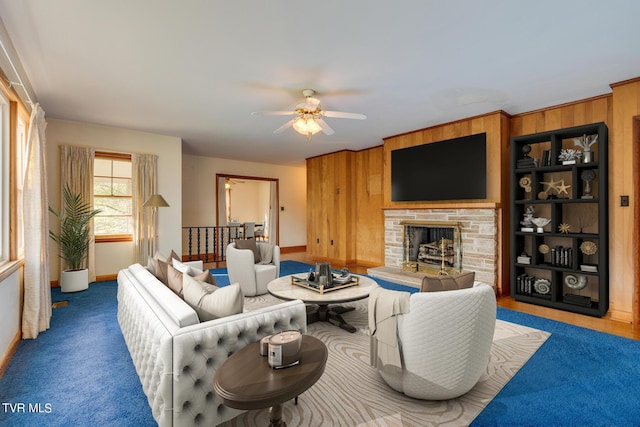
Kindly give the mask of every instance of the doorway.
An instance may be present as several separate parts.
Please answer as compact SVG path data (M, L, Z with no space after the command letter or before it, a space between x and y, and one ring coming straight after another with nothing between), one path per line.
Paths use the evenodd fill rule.
M233 224L255 223L256 236L262 236L262 240L274 244L279 244L279 217L278 213L279 199L279 179L273 178L224 174L216 174L216 197L217 227Z

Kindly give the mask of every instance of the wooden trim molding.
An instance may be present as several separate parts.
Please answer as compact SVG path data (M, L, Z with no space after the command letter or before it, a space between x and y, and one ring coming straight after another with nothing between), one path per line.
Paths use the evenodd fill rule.
M22 260L11 261L4 264L0 267L0 282L6 279L16 271L22 267L25 261L21 259Z
M632 323L637 326L640 322L640 225L640 207L638 203L640 199L640 116L633 117L633 157L632 161L633 191L631 205L633 208L633 239L634 278L633 300L632 309Z
M109 275L104 275L96 276L96 282L100 282L116 280L117 278L117 274L107 274Z
M94 239L95 243L102 243L123 242L132 242L133 238L131 234L117 234L115 235L96 235Z
M22 333L20 328L16 334L13 338L5 353L0 360L0 379L2 378L11 361L17 350L20 343Z
M401 133L383 138L383 141L394 138L398 137L412 134L418 132L426 131L438 128L444 126L454 125L459 123L463 123L469 121L485 117L489 117L495 114L501 114L510 119L510 118L515 117L503 110L497 110L495 111L486 113L474 116L468 117L453 121L444 123L437 124L424 128Z
M293 253L300 252L306 252L306 245L300 245L302 246L298 246L282 247L280 248L281 254Z
M538 114L547 111L549 111L574 105L579 105L600 99L612 98L613 95L611 93L607 94L597 95L589 98L568 102L556 105L542 108L517 114L512 115L511 118L515 118L527 116L534 114Z
M640 82L640 77L636 77L630 79L614 83L610 84L610 87L613 88L619 86L628 85L626 84Z

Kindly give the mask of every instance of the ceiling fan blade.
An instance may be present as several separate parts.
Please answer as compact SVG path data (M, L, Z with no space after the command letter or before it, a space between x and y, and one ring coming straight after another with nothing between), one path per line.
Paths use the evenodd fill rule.
M323 111L323 115L327 117L333 118L337 118L354 119L363 120L367 118L364 114L356 113L341 112L335 111Z
M273 133L276 134L280 133L287 129L293 125L293 122L298 118L294 118L289 121L274 131Z
M250 114L255 115L291 115L298 114L294 111L259 111L257 112L253 112Z
M321 118L317 117L319 118L316 118L316 121L322 130L326 135L330 135L334 134L334 130Z

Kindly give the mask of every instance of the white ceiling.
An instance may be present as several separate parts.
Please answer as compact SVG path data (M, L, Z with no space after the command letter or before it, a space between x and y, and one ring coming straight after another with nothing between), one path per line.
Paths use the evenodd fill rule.
M303 1L283 0L100 0L0 0L0 16L14 45L34 93L49 118L95 123L181 137L185 153L268 163L297 164L307 157L343 149L357 150L382 144L382 138L499 109L515 114L610 92L609 84L640 76L639 29L640 0L482 0L348 0ZM276 136L273 131L289 119L282 116L252 116L251 111L291 109L302 100L301 89L314 88L326 109L367 114L367 120L325 119L336 130L333 136L317 134L310 141L290 129Z

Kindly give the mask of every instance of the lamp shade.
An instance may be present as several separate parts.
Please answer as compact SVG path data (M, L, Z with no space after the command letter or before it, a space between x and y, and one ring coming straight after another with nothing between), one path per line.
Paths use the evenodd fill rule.
M315 134L321 130L321 128L318 124L313 117L300 117L294 121L293 126L294 130L299 133L306 136L310 137L310 136Z
M163 197L159 194L153 194L144 202L143 207L169 207L169 205Z

